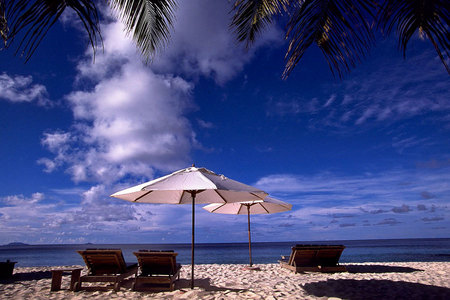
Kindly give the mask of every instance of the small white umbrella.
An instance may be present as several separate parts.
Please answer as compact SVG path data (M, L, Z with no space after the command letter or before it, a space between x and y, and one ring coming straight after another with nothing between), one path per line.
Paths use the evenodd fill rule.
M233 214L237 215L244 214L248 216L248 230L249 246L250 268L252 268L251 238L250 223L250 214L270 214L280 212L288 211L292 209L292 205L288 203L269 197L267 197L262 200L251 201L236 203L216 203L210 204L202 208L212 213Z
M263 191L258 189L217 174L205 168L197 168L193 166L192 167L180 170L159 178L115 193L110 196L113 197L137 203L189 204L192 204L192 234L191 257L191 289L194 285L194 246L195 204L216 203L224 203L244 201L261 201L268 195Z

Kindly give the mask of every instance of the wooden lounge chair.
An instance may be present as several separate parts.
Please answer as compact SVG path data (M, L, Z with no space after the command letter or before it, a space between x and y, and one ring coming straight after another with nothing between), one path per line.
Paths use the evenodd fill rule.
M83 258L88 268L88 274L80 277L79 281L74 286L74 291L79 291L82 287L82 282L92 282L113 283L112 287L115 291L119 291L122 281L129 276L137 274L137 264L126 264L123 257L122 251L119 249L86 249L88 250L77 251ZM108 286L89 286L82 289L102 290L108 288Z
M149 283L153 285L152 287L161 288L166 288L168 284L168 289L173 290L174 288L174 283L178 278L179 280L181 265L176 262L176 256L179 254L172 251L174 250L165 250L161 251L157 250L141 250L138 252L134 252L134 254L137 258L140 270L139 276L136 276L135 281L132 286L133 291L143 283Z
M295 245L292 249L289 259L282 258L279 262L280 262L281 267L294 271L295 273L302 272L345 272L346 270L345 266L341 266L338 264L340 256L345 248L343 245Z

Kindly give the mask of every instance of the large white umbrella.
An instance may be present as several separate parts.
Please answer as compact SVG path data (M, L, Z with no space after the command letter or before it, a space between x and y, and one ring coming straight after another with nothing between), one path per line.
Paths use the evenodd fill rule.
M216 203L227 203L245 201L261 201L268 195L263 191L258 189L217 174L205 168L193 167L188 168L177 171L163 177L114 193L111 197L117 198L137 203L189 204L192 204L192 234L191 257L191 289L194 285L194 246L195 204Z
M253 266L252 262L251 241L250 218L250 214L270 214L280 212L288 211L292 209L292 205L288 203L269 197L267 197L262 200L251 201L236 203L216 203L210 204L202 208L208 211L214 213L242 215L248 215L248 230L249 246L250 268Z

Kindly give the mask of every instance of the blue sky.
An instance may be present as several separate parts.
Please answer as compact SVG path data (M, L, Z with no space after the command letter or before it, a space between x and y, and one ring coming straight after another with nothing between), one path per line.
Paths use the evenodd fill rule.
M28 64L10 50L0 52L0 138L0 244L14 242L39 243L190 243L190 205L168 205L134 204L107 197L119 190L194 164L268 191L270 195L294 205L290 212L252 217L253 241L301 241L350 239L450 237L450 84L449 77L430 43L415 36L408 47L406 61L397 49L395 37L380 39L365 60L342 80L333 78L319 50L312 47L287 80L281 80L286 44L283 39L283 24L276 24L266 32L248 52L241 47L229 30L229 2L188 1L180 4L171 41L150 65L144 65L132 43L123 33L123 27L105 9L102 27L104 50L97 51L94 64L92 50L75 17L69 13L51 30ZM197 205L196 242L246 242L246 217L210 214Z

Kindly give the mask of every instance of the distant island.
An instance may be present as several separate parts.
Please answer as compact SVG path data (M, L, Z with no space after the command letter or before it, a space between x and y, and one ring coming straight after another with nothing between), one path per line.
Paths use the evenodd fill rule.
M13 242L11 243L10 243L4 246L28 246L29 244L18 242Z

